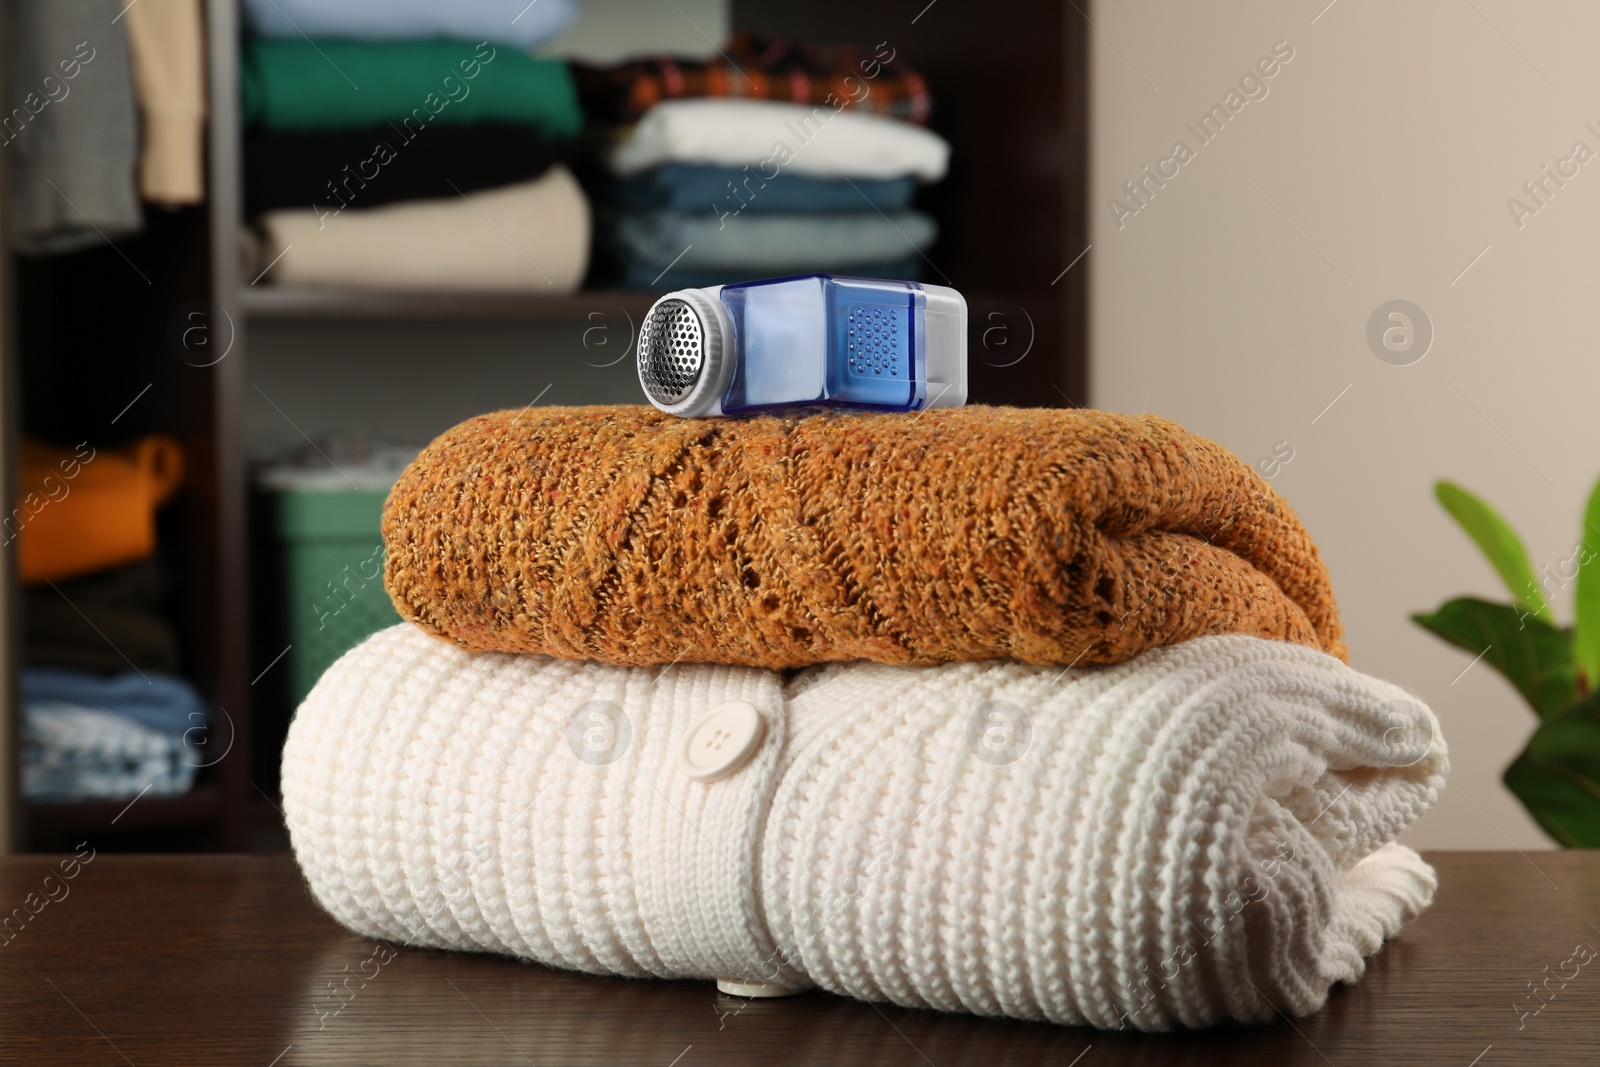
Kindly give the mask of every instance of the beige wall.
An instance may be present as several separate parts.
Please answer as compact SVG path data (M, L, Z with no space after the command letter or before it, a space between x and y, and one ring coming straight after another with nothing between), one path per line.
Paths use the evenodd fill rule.
M1441 714L1454 765L1451 790L1412 835L1424 847L1544 847L1548 842L1498 780L1535 723L1512 689L1481 663L1456 680L1470 660L1414 627L1406 615L1464 592L1504 598L1494 575L1431 501L1430 482L1443 475L1482 492L1515 521L1538 566L1555 566L1572 552L1585 492L1600 471L1600 361L1595 333L1600 251L1600 157L1582 168L1519 228L1506 201L1582 141L1599 153L1600 69L1600 7L1577 0L1520 5L1510 0L1335 0L1235 0L1227 5L1121 0L1095 4L1094 77L1093 401L1098 407L1165 414L1257 461L1285 441L1295 457L1273 479L1321 543L1340 595L1354 665L1395 680L1425 698ZM1430 352L1410 367L1381 363L1364 340L1369 314L1395 297L1418 303L1437 331ZM1186 129L1281 40L1295 55L1208 145ZM1196 153L1136 214L1116 221L1107 200L1184 139ZM1570 591L1557 596L1557 615L1570 619Z

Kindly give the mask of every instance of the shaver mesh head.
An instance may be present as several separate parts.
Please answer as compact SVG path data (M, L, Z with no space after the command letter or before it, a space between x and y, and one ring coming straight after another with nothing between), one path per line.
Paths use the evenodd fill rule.
M687 397L700 377L705 361L705 339L700 319L686 301L674 299L662 301L652 308L641 325L638 349L641 381L653 401L669 405L678 403Z

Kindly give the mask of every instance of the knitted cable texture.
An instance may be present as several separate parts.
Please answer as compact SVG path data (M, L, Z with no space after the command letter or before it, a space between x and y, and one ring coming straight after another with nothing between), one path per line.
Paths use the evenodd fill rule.
M1160 418L1089 411L972 407L907 416L811 413L687 421L638 406L510 410L469 420L435 439L396 483L385 508L386 584L402 616L463 647L637 665L708 662L782 669L861 659L909 665L1006 658L1032 663L1112 663L1195 636L1233 632L1292 641L1345 655L1327 570L1297 517L1260 476L1225 449Z
M1432 900L1433 870L1393 839L1437 798L1448 763L1433 714L1404 692L1309 648L1233 634L1153 650L1119 667L1065 671L1002 661L917 668L864 663L808 669L786 682L775 672L707 665L632 668L457 650L405 624L381 632L339 660L308 697L292 723L283 762L284 804L296 854L317 900L339 921L364 935L417 945L503 953L599 974L761 979L907 1005L1106 1027L1157 1029L1314 1012L1334 983L1359 978L1366 957ZM768 734L749 764L720 782L692 782L678 766L677 750L696 718L735 697L757 706Z

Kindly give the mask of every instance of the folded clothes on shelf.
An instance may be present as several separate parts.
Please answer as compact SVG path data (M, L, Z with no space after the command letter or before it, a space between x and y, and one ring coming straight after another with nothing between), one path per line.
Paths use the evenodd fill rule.
M532 128L519 123L478 122L461 125L443 125L410 133L393 123L355 129L317 130L250 130L244 137L245 214L249 218L277 208L300 208L322 213L430 198L458 198L461 194L530 180L541 176L558 157L555 145Z
M804 44L753 31L735 32L717 56L705 60L651 55L610 66L573 64L585 112L596 122L633 123L656 104L668 99L698 97L738 97L826 105L841 101L884 116L919 123L925 122L932 107L925 81L886 41L869 52L852 46Z
M323 129L394 124L409 135L421 135L432 123L455 124L498 120L523 123L549 137L573 136L584 125L568 66L562 61L536 59L515 49L453 40L386 42L246 38L241 51L241 107L246 124L273 129Z
M755 214L722 220L713 216L658 211L619 214L606 225L607 239L625 260L664 268L673 263L688 270L750 268L769 276L800 272L799 268L825 262L834 270L901 259L931 246L938 233L933 219L918 212L837 214Z
M520 48L532 47L563 33L577 17L579 0L450 0L447 4L434 0L243 0L247 26L258 36L299 40L305 37L349 38L362 40L417 39L443 37L490 41Z
M178 668L180 655L176 634L159 610L165 591L164 574L158 561L151 559L56 583L56 587L29 587L25 592L22 612L25 632L24 661L33 667L55 667L109 673L133 669L149 672L171 672Z
M21 674L22 709L21 765L24 796L33 801L59 801L132 797L145 790L169 796L189 789L204 758L205 729L210 719L207 707L188 683L166 675L131 672L108 678L75 671L27 667Z
M71 704L118 714L150 729L180 737L187 731L204 727L209 717L206 705L192 686L183 679L158 673L130 671L108 676L83 671L29 666L22 671L21 692L25 703Z
M36 584L74 577L150 557L156 550L155 511L177 491L184 478L184 454L177 440L156 433L122 448L97 447L84 441L69 449L34 440L23 440L18 504L4 522L6 541L16 539L18 568L23 583Z
M312 894L333 917L362 937L449 950L495 952L596 974L679 979L733 979L939 1010L1148 1030L1308 1014L1431 901L1437 879L1417 853L1394 842L1441 794L1448 761L1435 715L1414 697L1312 648L1241 635L1205 636L1101 669L1000 662L905 668L861 662L784 672L681 662L668 670L465 652L403 625L382 631L335 663L298 710L285 745L282 782L287 827ZM673 452L638 449L638 460L670 464Z
M773 278L773 270L748 267L732 267L685 269L681 263L666 268L652 262L632 261L623 266L619 284L628 289L661 290L700 288ZM926 262L918 255L899 260L851 265L848 271L841 271L833 264L818 262L804 265L782 273L797 275L820 273L905 281L918 281L924 278L928 269Z
M186 749L181 735L162 734L114 713L67 704L26 704L24 708L20 758L23 796L33 802L131 798L146 790L157 795L180 795L192 786L198 765Z
M590 210L581 189L566 167L557 164L537 180L448 198L345 211L330 219L299 208L269 212L258 221L265 237L261 253L274 284L335 288L444 291L493 291L556 295L574 291L583 279L589 259Z
M916 181L909 177L881 179L861 178L819 178L779 171L770 179L763 178L756 168L673 163L656 167L612 184L607 190L608 202L621 209L633 211L665 210L693 214L714 214L721 218L746 214L877 211L890 213L908 210L916 190Z
M944 139L924 128L852 109L836 111L824 105L805 105L741 99L669 100L650 109L625 139L611 150L607 161L613 173L626 177L668 163L708 164L739 169L748 166L766 180L782 173L834 179L886 179L911 177L931 183L944 177L951 147Z

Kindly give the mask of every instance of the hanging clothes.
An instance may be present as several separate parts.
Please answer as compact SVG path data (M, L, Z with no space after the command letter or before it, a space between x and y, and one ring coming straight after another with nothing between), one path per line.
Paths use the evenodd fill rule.
M200 203L205 196L204 129L206 110L204 41L201 0L121 0L131 54L133 83L140 117L139 194L147 201L167 208Z
M8 154L9 226L13 249L26 255L77 251L133 234L143 227L135 183L138 154L137 119L121 0L7 0L7 98L0 124L0 150Z

